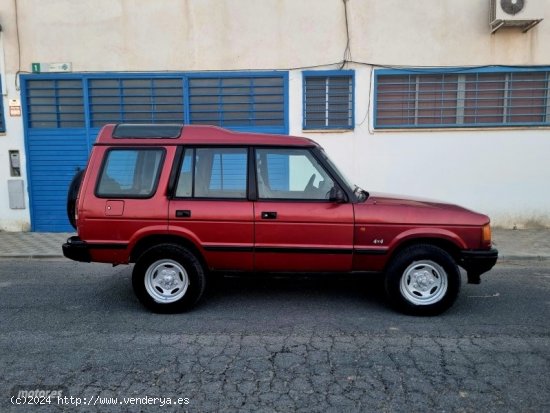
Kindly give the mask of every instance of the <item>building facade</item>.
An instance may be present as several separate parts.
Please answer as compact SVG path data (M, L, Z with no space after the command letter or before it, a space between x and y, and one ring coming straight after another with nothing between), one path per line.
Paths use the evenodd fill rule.
M351 180L369 191L396 193L454 202L490 215L495 226L550 226L550 18L550 0L523 1L525 9L503 14L506 1L484 0L419 0L411 3L394 0L160 0L89 0L75 1L0 0L0 75L2 98L0 113L0 230L71 231L65 212L67 186L76 171L84 167L99 128L106 123L140 123L161 122L216 125L236 130L289 134L317 140ZM503 25L494 18L504 15Z

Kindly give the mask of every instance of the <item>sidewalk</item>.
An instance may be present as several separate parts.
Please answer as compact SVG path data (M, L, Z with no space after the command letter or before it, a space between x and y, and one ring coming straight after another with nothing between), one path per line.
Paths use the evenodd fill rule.
M0 232L0 258L56 258L63 257L61 245L71 236L76 234L66 233L49 233L27 232Z
M497 228L493 230L493 239L495 246L499 251L499 259L522 259L543 260L550 259L550 229L531 229L513 230ZM5 232L0 232L0 258L57 258L62 257L61 245L73 234L67 233L45 233L21 232L17 233Z

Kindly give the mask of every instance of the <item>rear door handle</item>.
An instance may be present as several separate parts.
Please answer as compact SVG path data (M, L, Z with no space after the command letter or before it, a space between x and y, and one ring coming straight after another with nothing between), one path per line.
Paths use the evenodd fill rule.
M261 218L264 219L276 219L277 217L277 212L269 211L265 211L261 213Z
M176 217L179 218L187 218L191 217L191 211L189 210L176 210Z

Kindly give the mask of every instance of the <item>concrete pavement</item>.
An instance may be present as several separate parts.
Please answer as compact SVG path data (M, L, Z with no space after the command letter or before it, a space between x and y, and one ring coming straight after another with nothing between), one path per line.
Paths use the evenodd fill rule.
M495 228L492 233L495 246L499 251L500 259L511 259L543 260L550 259L550 229L520 229L516 230ZM62 257L61 245L73 234L67 233L7 232L0 232L0 258L57 258Z

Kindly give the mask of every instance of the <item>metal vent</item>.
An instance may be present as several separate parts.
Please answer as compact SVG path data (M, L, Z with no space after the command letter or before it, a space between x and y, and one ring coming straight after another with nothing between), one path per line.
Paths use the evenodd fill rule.
M524 0L501 0L500 3L502 10L508 14L513 15L515 15L523 9L524 5Z

